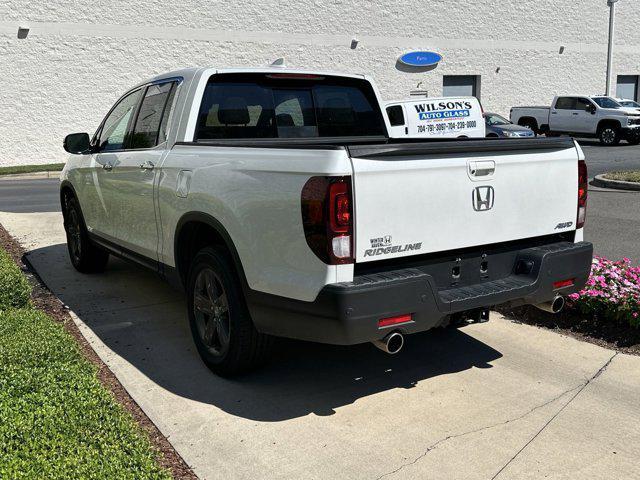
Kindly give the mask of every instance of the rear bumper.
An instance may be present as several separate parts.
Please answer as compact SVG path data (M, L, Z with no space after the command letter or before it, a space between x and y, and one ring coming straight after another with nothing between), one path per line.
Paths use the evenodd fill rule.
M478 283L457 287L438 288L433 273L442 268L442 264L414 267L357 276L353 282L326 285L314 302L305 302L253 292L247 298L254 322L258 330L273 335L333 344L358 344L378 339L395 330L408 334L424 331L442 324L451 314L508 303L515 305L544 303L558 294L566 295L581 290L589 276L593 250L592 244L585 242L559 242L511 252L508 258L507 274L496 280L488 278ZM412 321L401 325L379 328L378 319L412 313ZM572 286L554 290L553 283L565 279L575 279Z

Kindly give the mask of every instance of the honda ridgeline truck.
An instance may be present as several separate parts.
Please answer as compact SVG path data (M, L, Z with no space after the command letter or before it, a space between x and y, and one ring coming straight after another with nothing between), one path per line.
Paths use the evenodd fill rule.
M535 304L551 310L561 309L563 296L581 289L589 275L593 246L583 240L588 177L580 148L572 139L475 139L432 141L389 139L390 127L374 84L365 76L276 69L230 69L192 68L161 75L129 89L114 105L91 138L85 133L68 135L63 146L72 154L62 173L60 195L71 263L83 273L104 271L110 253L148 267L187 292L188 315L195 344L205 363L218 374L230 375L249 369L263 361L274 336L345 345L373 342L391 354L402 348L404 335L446 325L460 318L486 320L489 306L500 304Z
M616 145L623 139L634 145L640 143L640 112L634 108L625 108L612 98L604 96L590 96L568 95L555 97L551 107L513 107L510 112L511 122L529 128L537 133L544 133L548 136L564 134L586 137L597 137L602 145Z

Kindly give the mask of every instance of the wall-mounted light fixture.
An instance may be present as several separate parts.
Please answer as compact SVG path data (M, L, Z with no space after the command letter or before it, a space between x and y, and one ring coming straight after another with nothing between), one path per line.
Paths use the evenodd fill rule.
M353 38L351 41L350 48L352 49L356 49L357 45L358 45L359 41L357 38Z
M565 50L565 46L561 45L559 50L559 54L563 54Z
M502 68L498 66L495 71L497 73L499 73L501 69Z
M28 25L21 25L18 27L17 38L20 39L25 39L28 35L30 28Z

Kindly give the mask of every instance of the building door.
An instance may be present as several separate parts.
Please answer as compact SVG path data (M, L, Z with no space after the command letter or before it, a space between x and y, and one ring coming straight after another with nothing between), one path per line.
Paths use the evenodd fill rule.
M616 96L620 98L631 100L640 100L639 91L638 93L639 76L633 75L618 75L617 80Z
M445 75L443 78L443 96L473 96L480 99L480 75Z

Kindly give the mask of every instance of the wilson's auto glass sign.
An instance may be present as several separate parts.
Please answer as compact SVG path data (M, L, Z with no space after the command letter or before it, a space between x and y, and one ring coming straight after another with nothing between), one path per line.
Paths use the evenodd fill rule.
M417 133L421 133L441 135L449 133L453 134L461 132L468 129L475 129L477 126L477 118L469 119L472 115L473 103L467 100L452 100L450 101L440 101L417 103L413 105L417 119L416 125Z
M449 102L427 103L414 105L418 115L419 120L444 119L452 119L470 116L470 111L473 105L468 101L451 101Z

